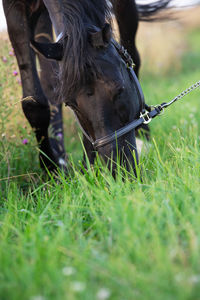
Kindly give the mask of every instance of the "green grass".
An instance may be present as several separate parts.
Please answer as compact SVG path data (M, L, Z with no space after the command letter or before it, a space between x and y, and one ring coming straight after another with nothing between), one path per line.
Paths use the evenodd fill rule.
M17 89L15 79L9 75L14 63L14 58L9 58L8 64L0 64L2 83L0 87L1 104L0 145L0 300L6 300L83 299L87 300L102 299L126 300L139 299L165 300L178 299L199 299L200 291L200 154L199 134L200 116L199 110L200 95L198 90L166 111L165 115L152 122L152 140L148 153L143 153L140 162L143 174L143 183L127 179L123 180L120 174L115 181L106 169L98 168L82 175L79 171L80 143L77 138L71 145L68 137L68 149L75 161L74 173L66 178L62 173L57 179L53 178L47 181L43 180L37 157L36 142L26 124L14 128L12 117L6 124L6 120L13 109L9 103L19 101L15 94ZM184 54L181 74L173 70L164 77L151 76L144 71L142 75L142 83L148 103L156 104L172 98L195 81L200 79L199 63L200 57L199 31L193 31L188 38L190 46L189 52ZM29 145L22 145L21 140L28 135ZM4 45L3 49L5 56L8 50ZM13 130L16 137L12 138Z

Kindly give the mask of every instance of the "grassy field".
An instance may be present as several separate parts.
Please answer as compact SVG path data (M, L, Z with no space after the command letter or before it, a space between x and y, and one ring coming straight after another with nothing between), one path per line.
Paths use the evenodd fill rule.
M21 111L20 102L21 94L20 77L16 74L17 68L6 34L0 34L0 176L0 300L61 300L65 299L104 300L109 299L120 300L146 299L159 300L183 299L200 300L200 200L200 95L199 90L167 110L165 114L151 124L152 138L148 151L141 154L140 165L143 170L143 182L130 180L130 176L123 180L120 174L115 181L105 169L90 170L82 176L79 171L79 162L82 158L81 147L74 120L69 112L65 112L66 145L74 163L74 172L66 178L62 173L57 179L44 180L38 161L37 145L29 126ZM189 14L191 22L186 22L183 15L179 20L164 24L147 24L141 26L138 37L144 64L142 70L141 79L147 103L155 104L170 99L194 82L200 79L200 27L199 14L196 9ZM23 144L24 139L28 139L28 144Z

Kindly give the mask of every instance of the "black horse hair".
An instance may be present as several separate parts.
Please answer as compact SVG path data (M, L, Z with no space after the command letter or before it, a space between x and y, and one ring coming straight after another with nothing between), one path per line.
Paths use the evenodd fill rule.
M111 16L111 12L106 0L65 0L63 2L64 24L65 32L62 33L67 37L63 40L64 48L63 58L59 81L59 93L64 101L70 101L74 94L84 83L89 73L91 77L96 78L98 71L98 67L95 62L95 59L90 51L89 51L88 34L89 27L94 25L99 28L102 28L106 22L109 22Z

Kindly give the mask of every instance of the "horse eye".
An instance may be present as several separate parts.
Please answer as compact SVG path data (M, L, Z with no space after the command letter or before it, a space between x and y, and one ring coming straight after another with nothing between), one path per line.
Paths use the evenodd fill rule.
M90 97L94 95L95 94L91 91L88 91L87 94L88 97Z

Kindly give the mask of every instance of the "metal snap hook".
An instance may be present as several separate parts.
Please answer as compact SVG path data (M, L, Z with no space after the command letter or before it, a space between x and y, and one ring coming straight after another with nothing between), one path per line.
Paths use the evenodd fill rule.
M157 110L158 112L159 110L159 112L158 116L162 116L164 113L165 112L164 107L161 106L163 105L156 105L152 107Z

